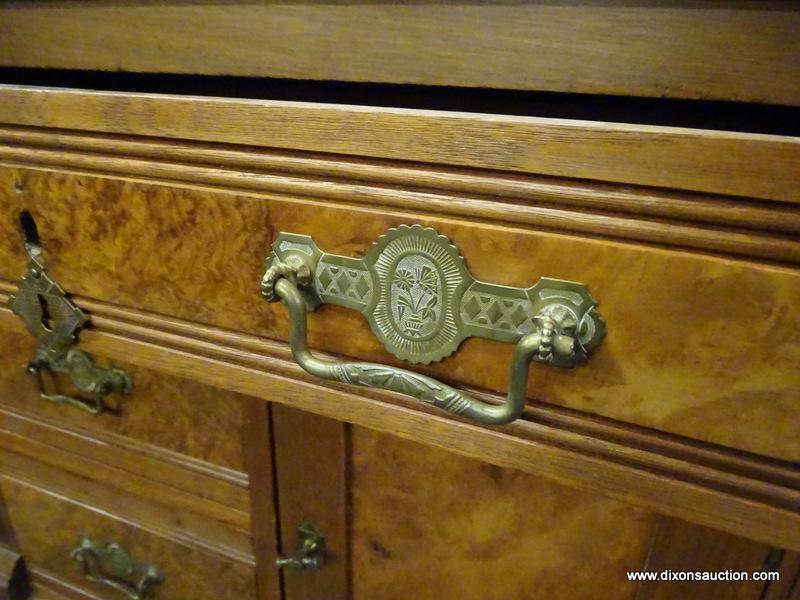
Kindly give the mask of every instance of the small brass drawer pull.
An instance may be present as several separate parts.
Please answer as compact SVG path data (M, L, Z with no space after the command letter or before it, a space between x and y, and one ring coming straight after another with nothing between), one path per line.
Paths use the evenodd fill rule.
M21 280L16 294L10 297L9 305L13 312L21 317L27 329L40 343L33 358L26 367L27 372L35 378L41 398L52 402L70 405L94 414L98 414L108 409L104 402L105 396L112 392L130 393L133 381L122 369L98 367L90 355L74 348L77 332L88 323L88 317L72 302L58 283L50 277L45 268L36 225L31 214L24 210L20 215L20 222L29 259L28 272ZM44 374L65 373L85 397L76 397L47 391Z
M605 336L605 324L584 284L543 278L527 290L475 281L457 250L446 238L430 228L406 225L388 230L361 259L323 253L309 236L281 232L273 244L261 288L265 300L285 302L290 314L290 343L293 355L303 369L320 378L394 391L415 397L443 409L488 424L505 424L517 419L524 410L529 361L569 368L585 361ZM386 349L399 358L424 365L451 355L465 338L475 336L516 343L510 369L507 401L500 405L485 403L424 375L385 365L357 362L338 362L320 359L310 353L307 341L307 313L324 302L360 310Z
M81 537L78 545L70 554L71 558L81 563L86 579L103 584L119 591L132 600L146 600L154 597L154 587L163 581L164 577L156 567L147 563L141 563L133 560L127 552L117 544L111 543L101 545L97 544L87 537Z
M313 523L307 521L303 523L297 528L298 546L296 554L290 557L279 557L276 561L276 565L280 568L286 567L300 571L310 571L319 569L324 565L325 559L325 538Z

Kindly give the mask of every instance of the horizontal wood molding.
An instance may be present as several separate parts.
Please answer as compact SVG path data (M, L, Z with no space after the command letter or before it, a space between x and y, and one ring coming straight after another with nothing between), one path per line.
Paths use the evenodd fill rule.
M17 530L19 547L27 562L35 568L41 567L77 589L87 589L104 598L116 597L118 593L109 590L107 586L90 581L69 553L84 535L98 543L116 542L136 559L156 565L165 576L157 593L165 598L183 598L194 597L200 600L216 600L225 596L254 600L253 557L249 551L237 552L213 545L213 537L204 541L172 535L174 528L158 528L151 524L140 524L129 516L145 506L126 495L116 496L114 507L95 502L96 497L112 497L111 491L90 480L77 479L72 482L82 492L79 497L63 494L60 488L71 476L31 461L26 467L40 476L50 474L44 485L39 485L24 473L15 473L8 469L0 476L0 487L9 518ZM187 515L174 512L168 516L178 525Z
M3 433L0 442L4 456L3 470L0 477L22 484L86 509L113 516L117 520L174 542L251 566L256 563L251 550L249 532L219 521L206 514L189 510L178 501L173 503L169 497L160 496L154 487L152 493L143 495L113 484L114 473L106 474L102 481L96 477L103 470L86 458L72 459L76 466L83 465L83 469L71 470L63 466L71 458L66 454L29 439L17 438L14 449L9 447L8 435Z
M99 2L45 3L7 2L0 6L0 61L1 65L76 69L217 74L323 80L368 81L664 97L715 99L800 105L798 51L799 12L788 2L697 2L488 2L468 3L432 2L220 3L177 2L168 4Z
M110 133L215 142L429 163L687 190L800 203L800 138L640 125L481 114L288 102L87 91L2 85L0 89L0 123Z
M28 569L33 590L33 595L31 600L104 600L91 592L82 588L77 587L73 583L63 580L53 573L37 565L31 565Z
M800 471L795 465L713 446L544 405L527 411L524 419L507 426L495 428L483 427L433 411L402 397L374 390L319 384L292 362L286 345L252 336L184 322L78 298L78 303L92 312L95 328L82 333L82 348L102 356L125 356L129 362L171 374L195 378L199 381L355 424L387 432L506 467L518 469L603 493L665 514L792 549L800 548ZM0 324L5 328L23 328L9 310L1 309ZM476 394L488 401L498 401L496 395Z
M769 202L596 183L492 171L422 166L415 163L401 163L251 148L0 126L0 162L17 166L50 167L102 175L131 177L189 185L209 186L232 191L286 194L343 203L417 211L485 222L504 223L706 251L787 263L800 264L800 207Z
M0 430L27 437L130 473L135 476L154 480L156 484L175 488L183 492L218 503L235 511L247 514L249 510L247 475L130 438L102 430L74 427L19 408L15 405L13 397L0 400Z

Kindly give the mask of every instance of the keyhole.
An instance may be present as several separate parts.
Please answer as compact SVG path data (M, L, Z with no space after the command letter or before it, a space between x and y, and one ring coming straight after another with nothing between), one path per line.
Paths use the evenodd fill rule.
M37 298L40 307L41 315L41 323L44 328L49 332L53 332L52 318L48 306L47 299L43 295L39 294Z
M24 239L26 245L40 246L40 241L37 225L33 216L28 210L22 210L19 214L19 221Z

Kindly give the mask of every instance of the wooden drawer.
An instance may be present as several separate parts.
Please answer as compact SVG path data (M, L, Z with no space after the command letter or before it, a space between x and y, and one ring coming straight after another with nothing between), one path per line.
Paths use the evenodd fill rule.
M0 295L5 299L26 267L15 218L24 209L36 216L50 272L91 315L94 327L81 334L82 347L104 359L182 377L418 440L486 461L584 485L676 517L690 519L789 548L800 548L800 438L797 434L800 346L799 141L777 136L483 115L216 99L0 88L0 165ZM544 276L583 282L598 301L609 332L588 364L569 371L531 365L527 410L518 423L491 429L460 420L404 397L314 379L294 364L287 344L289 323L284 305L264 302L259 289L267 253L280 231L311 235L323 251L358 258L389 228L414 223L434 228L455 244L477 280L524 288ZM413 369L493 400L504 396L513 345L471 337L447 360ZM326 304L308 317L313 350L408 368L383 349L360 313ZM6 309L0 315L6 330L16 318ZM193 428L208 426L204 416L193 416Z
M245 472L242 442L243 410L241 397L233 393L204 385L189 379L168 376L135 366L114 358L106 362L125 369L133 378L134 388L130 395L112 394L106 399L109 406L117 411L93 415L72 407L50 403L39 398L35 383L25 372L24 363L35 352L36 342L26 331L15 328L0 331L0 407L13 411L37 415L60 426L79 430L88 435L93 435L113 445L118 442L136 450L172 461L200 465L207 463L220 467L232 477ZM58 385L65 390L69 390L69 378L58 376Z
M76 588L84 592L70 597L115 599L126 596L101 584L87 581L79 564L69 557L81 536L103 543L114 542L129 552L132 558L155 564L164 576L164 582L158 585L156 597L160 600L183 600L189 597L218 600L222 598L255 598L255 581L252 567L209 552L164 538L132 525L125 519L81 502L70 501L26 484L4 478L0 482L0 491L17 546L32 573L32 580L39 586L74 593Z
M417 222L437 229L457 245L476 279L526 288L543 275L582 282L599 301L609 334L590 363L570 371L531 366L529 398L785 460L800 460L799 420L800 360L800 272L791 268L546 232L533 228L461 220L385 207L379 210L336 203L318 203L295 196L208 190L55 171L3 167L0 171L0 198L5 209L0 219L5 241L0 242L0 274L9 281L24 270L24 255L16 237L14 216L25 207L38 218L55 277L70 291L85 297L278 340L287 340L288 318L284 305L265 303L258 292L264 258L276 232L285 231L312 235L321 249L337 254L360 256L388 227ZM310 342L313 348L386 364L402 364L383 349L358 311L325 305L309 317ZM513 345L471 338L450 359L418 369L440 379L491 390L505 390ZM800 249L800 242L785 240L786 247Z

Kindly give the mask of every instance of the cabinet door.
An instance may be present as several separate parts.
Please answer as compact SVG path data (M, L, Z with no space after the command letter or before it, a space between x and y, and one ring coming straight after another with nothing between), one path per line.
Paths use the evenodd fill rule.
M282 579L285 600L336 598L396 600L435 598L506 600L538 598L645 599L728 597L749 600L790 598L797 573L797 555L747 539L680 521L591 492L578 490L512 469L506 469L404 439L278 405L271 406L280 533L284 553L292 554L297 543L296 527L302 522L313 521L327 538L326 564L317 571L283 570ZM748 581L706 582L638 581L629 574L640 570L659 573L666 571L780 571L779 582Z

